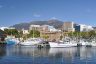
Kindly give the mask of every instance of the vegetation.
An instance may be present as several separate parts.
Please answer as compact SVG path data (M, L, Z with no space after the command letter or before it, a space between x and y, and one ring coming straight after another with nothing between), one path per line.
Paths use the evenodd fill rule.
M0 30L0 37L6 37L6 33L4 31Z
M14 29L5 29L4 32L8 35L12 35L16 37L20 37L19 34L18 30Z
M40 32L36 30L32 30L28 33L30 34L26 34L24 35L22 31L19 31L15 29L6 29L3 31L0 30L0 33L3 33L5 35L12 35L19 38L19 37L23 37L25 39L31 37L40 37ZM72 38L75 38L73 37L77 38L90 39L92 39L96 37L96 33L93 29L92 31L86 32L72 32L68 33L68 36ZM48 39L50 37L46 35L41 36L45 39ZM63 36L60 36L60 38L61 40Z
M91 39L96 37L96 32L92 30L93 31L85 32L72 32L68 33L68 36L73 37L77 37L87 39Z
M43 37L46 41L49 37L48 35L43 35Z
M61 34L60 39L61 40L62 40L63 36Z
M40 32L36 30L33 31L32 29L29 34L23 34L23 31L19 31L15 29L5 29L4 31L7 35L14 36L18 38L22 37L22 38L26 39L30 37L40 37Z
M40 32L36 30L31 30L29 34L28 33L27 37L40 37Z

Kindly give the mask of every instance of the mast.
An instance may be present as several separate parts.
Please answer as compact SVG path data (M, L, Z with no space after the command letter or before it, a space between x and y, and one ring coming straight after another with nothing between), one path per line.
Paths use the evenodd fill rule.
M34 39L34 33L35 27L33 27L33 32L32 36Z

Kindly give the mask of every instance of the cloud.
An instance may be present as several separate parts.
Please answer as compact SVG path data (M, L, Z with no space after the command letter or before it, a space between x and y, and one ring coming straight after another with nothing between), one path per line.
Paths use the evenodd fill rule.
M41 17L41 15L39 14L33 14L34 17Z

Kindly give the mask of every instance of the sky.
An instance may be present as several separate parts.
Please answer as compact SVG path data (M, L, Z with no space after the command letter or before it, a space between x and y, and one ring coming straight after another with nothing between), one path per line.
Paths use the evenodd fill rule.
M0 0L0 26L9 26L20 23L33 21L36 20L42 20L57 19L63 21L72 21L79 24L84 24L89 25L96 26L96 0Z

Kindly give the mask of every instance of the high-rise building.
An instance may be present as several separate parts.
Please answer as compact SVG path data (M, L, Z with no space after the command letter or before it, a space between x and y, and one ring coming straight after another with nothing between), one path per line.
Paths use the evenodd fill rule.
M74 26L74 22L64 22L62 29L64 31L70 32L70 31L74 32L75 30Z
M92 28L94 27L82 24L79 24L75 25L75 31L84 32L90 31L94 29Z

